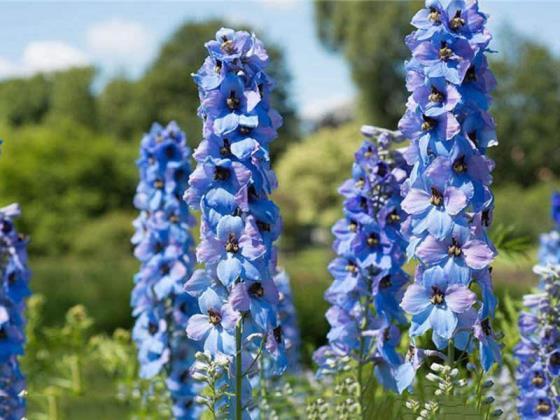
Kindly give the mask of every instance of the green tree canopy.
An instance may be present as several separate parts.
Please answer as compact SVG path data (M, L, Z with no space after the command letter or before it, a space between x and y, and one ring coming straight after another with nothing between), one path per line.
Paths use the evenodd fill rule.
M352 77L358 88L360 117L369 122L388 127L394 127L403 113L406 97L403 64L409 53L404 43L404 36L412 30L409 22L416 10L422 7L422 3L417 1L399 2L377 1L336 1L315 0L315 12L317 35L324 46L333 51L340 52L350 63Z
M560 131L560 116L557 111L560 107L560 59L546 47L508 32L501 38L505 40L502 46L503 50L495 58L492 63L498 83L492 111L497 123L499 146L490 152L496 161L495 179L500 182L511 182L526 186L542 181L560 178L560 149L558 138Z
M0 188L1 206L17 201L23 206L22 231L32 235L31 249L37 253L54 254L66 251L79 233L85 222L115 209L130 208L137 176L134 163L137 153L136 147L124 147L113 138L96 134L85 127L64 119L53 124L12 129L5 126L2 130L5 140L0 161Z

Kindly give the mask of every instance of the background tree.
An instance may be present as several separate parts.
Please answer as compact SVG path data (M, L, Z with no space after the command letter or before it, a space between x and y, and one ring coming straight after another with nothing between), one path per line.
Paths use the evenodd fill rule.
M560 107L560 59L545 46L515 34L511 31L505 31L500 51L491 64L499 83L496 92L493 108L497 124L500 153L493 153L492 157L496 160L495 179L502 183L516 183L526 187L541 181L549 181L560 176L560 149L558 141L560 130L560 116L557 111Z
M403 61L407 54L407 50L403 41L403 36L411 31L410 18L422 6L422 2L354 1L337 2L322 0L315 0L315 14L317 33L320 41L329 50L341 53L349 62L353 79L357 86L360 117L368 122L393 128L402 116L406 99L404 81Z
M52 75L52 88L50 96L48 117L56 121L62 118L68 119L85 127L94 128L97 126L97 120L95 98L92 91L92 84L96 73L94 67L85 67L81 68L75 68Z

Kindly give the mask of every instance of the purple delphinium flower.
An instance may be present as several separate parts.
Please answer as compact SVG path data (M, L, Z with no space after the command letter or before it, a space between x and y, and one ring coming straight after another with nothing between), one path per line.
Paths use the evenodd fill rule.
M279 299L274 277L277 271L273 244L280 232L281 224L278 209L268 197L276 185L276 178L270 166L269 145L275 138L282 121L278 113L270 107L270 94L273 84L266 72L268 56L261 42L254 34L222 28L216 33L216 39L205 44L209 55L200 69L193 77L198 87L201 103L198 112L203 121L203 139L193 155L198 165L189 178L189 187L184 198L192 208L201 211L201 241L196 253L198 261L206 266L196 273L185 283L185 290L199 300L201 312L191 317L186 330L190 337L201 342L212 358L227 356L236 368L242 365L242 357L270 356L275 361L274 374L281 374L286 366L281 322L279 316ZM247 415L252 408L251 393L238 389L252 373L233 369L227 378L241 398L229 397L232 410L238 415Z
M174 418L183 419L197 418L202 410L193 402L200 386L185 373L188 369L187 363L192 363L199 344L188 339L185 330L189 316L198 311L198 301L183 292L183 284L194 269L193 241L190 231L194 221L181 197L186 189L190 170L190 150L187 145L185 135L173 121L165 128L156 123L141 141L140 156L137 162L140 174L140 180L134 200L134 204L140 213L134 224L136 231L132 241L135 246L134 254L141 262L141 268L134 278L135 285L132 293L131 302L136 319L133 331L133 338L137 346L141 378L150 378L164 372L173 404Z
M495 81L487 65L486 54L491 37L485 27L487 16L478 10L478 2L427 0L426 7L415 15L411 23L417 28L405 41L412 54L411 60L406 63L408 98L407 110L399 124L399 129L412 143L404 155L412 168L411 175L402 190L404 197L402 208L409 215L404 225L410 244L407 250L408 257L418 261L414 284L409 286L401 305L412 317L411 336L415 337L431 330L434 344L440 350L450 345L469 351L479 347L484 371L500 359L491 325L496 304L491 281L491 264L497 253L487 234L494 202L490 186L494 164L486 155L487 148L496 144L495 127L488 110ZM476 283L481 292L479 297L468 288ZM405 389L411 384L399 383L399 390ZM405 380L413 380L408 368Z
M406 242L401 233L401 222L404 218L401 203L400 188L408 173L408 166L399 151L390 149L395 139L390 132L365 126L361 132L367 137L378 134L377 143L367 138L356 153L352 171L352 178L344 182L339 191L344 197L344 217L333 226L333 249L337 255L328 267L334 279L324 296L331 306L325 315L331 327L327 336L328 344L315 352L314 359L319 366L318 375L338 373L332 369L340 358L349 358L359 365L373 362L377 379L385 388L397 390L392 371L403 362L395 350L400 340L400 334L395 325L407 321L399 305L408 276L402 269L405 259Z
M521 339L515 348L514 353L519 362L516 377L519 391L518 406L519 415L524 419L555 419L560 409L560 401L558 397L560 390L558 379L560 375L560 317L558 311L560 307L560 240L558 236L560 227L558 223L553 231L541 236L541 247L539 251L539 264L533 270L541 277L536 292L524 296L523 301L526 311L519 316L519 328ZM555 221L558 203L558 194L554 194L552 202L552 214Z
M27 261L27 239L16 231L14 221L20 214L20 209L16 203L0 209L0 370L0 418L11 420L19 420L25 416L26 403L24 398L25 380L20 370L19 357L23 354L25 339L25 321L24 317L25 307L25 299L30 295L29 284L30 273Z

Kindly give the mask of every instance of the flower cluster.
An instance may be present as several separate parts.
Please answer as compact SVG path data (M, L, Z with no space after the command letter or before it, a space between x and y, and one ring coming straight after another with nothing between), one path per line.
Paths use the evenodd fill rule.
M396 389L391 370L403 362L395 350L400 341L400 333L396 324L405 323L406 319L399 305L409 276L401 268L405 261L406 242L401 233L401 221L406 217L401 208L401 185L408 175L408 166L399 151L390 149L392 137L387 131L378 136L377 145L369 139L365 140L355 155L355 161L352 168L352 177L343 183L338 192L344 196L344 217L335 224L332 230L335 237L333 247L336 257L329 266L334 281L325 293L325 298L331 306L325 315L331 327L327 337L330 344L317 350L314 357L319 366L319 374L333 371L337 358L349 356L359 364L374 362L375 372L379 382L389 389ZM361 131L367 137L371 137L372 129L366 126Z
M27 261L27 240L15 230L14 219L21 213L18 204L13 204L0 209L0 335L0 418L10 420L18 420L24 417L25 411L25 401L24 397L25 381L19 366L18 356L23 354L25 338L24 330L25 322L24 315L26 297L30 295L29 284L30 273Z
M205 44L210 55L193 78L198 86L201 103L199 114L203 121L203 139L194 154L198 165L190 177L185 199L191 207L201 211L201 241L197 249L197 260L206 267L195 272L185 285L185 290L198 299L200 312L189 319L187 330L189 337L202 343L204 350L214 357L224 354L232 359L235 372L230 372L230 379L236 383L236 394L241 395L240 384L249 387L246 377L255 359L264 353L273 362L275 374L285 370L286 360L283 336L278 314L279 293L273 278L276 272L273 242L280 236L281 224L278 209L268 197L276 185L276 177L270 166L269 144L275 137L283 119L269 106L272 83L265 71L268 61L268 56L261 42L253 34L221 28L216 35L216 39ZM234 401L237 416L241 405L245 413L250 407L250 390ZM250 361L247 369L242 369L245 359Z
M541 266L537 266L534 271L542 277L536 294L525 295L523 301L527 311L520 314L519 325L521 340L515 348L514 353L519 362L516 376L519 392L518 411L522 419L556 419L560 409L560 387L559 383L560 375L560 272L558 265L554 270Z
M189 370L192 363L197 345L188 339L185 332L188 317L199 310L195 299L185 294L182 289L185 279L192 274L194 263L193 240L189 232L194 222L182 197L187 185L190 169L189 158L190 154L185 135L173 121L166 128L154 123L149 133L144 136L141 142L140 158L137 162L140 174L140 180L133 203L140 213L134 224L136 231L132 241L135 246L134 254L141 263L140 272L135 275L131 302L136 319L133 331L133 338L137 346L141 378L153 378L165 369L167 386L173 401L174 416L181 419L196 418L200 410L192 403L197 391L197 383L190 378Z
M406 226L410 242L408 256L419 261L414 283L407 290L400 306L413 317L409 335L414 339L431 330L433 342L439 350L445 348L452 342L458 349L470 351L479 342L482 365L485 370L500 360L500 352L491 325L496 305L491 282L491 264L497 253L487 235L487 229L491 223L494 199L490 188L493 163L485 154L488 147L496 145L495 125L488 111L491 100L490 93L495 86L495 79L489 70L486 55L491 36L485 28L487 16L479 11L477 1L454 1L426 0L426 7L418 12L411 21L416 30L405 39L413 57L406 64L406 85L410 93L405 114L399 123L400 131L412 142L404 157L413 167L410 178L404 187L402 207L409 215ZM476 283L482 295L478 297L470 288Z

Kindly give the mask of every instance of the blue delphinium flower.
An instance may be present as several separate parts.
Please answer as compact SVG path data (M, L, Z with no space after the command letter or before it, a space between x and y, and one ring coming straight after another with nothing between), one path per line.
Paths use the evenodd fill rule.
M514 353L519 362L516 375L519 392L518 405L518 412L522 419L555 419L560 409L558 377L560 377L560 319L558 312L560 305L560 265L552 266L536 266L535 271L541 278L538 288L534 294L526 295L523 300L526 311L520 315L519 324L521 339L515 348Z
M24 315L26 297L30 295L29 284L30 273L27 261L27 239L16 231L13 220L20 215L20 209L16 203L0 209L0 370L0 418L10 420L19 420L25 416L26 403L24 398L25 380L20 370L18 357L23 354L25 339L25 320Z
M193 402L200 386L190 378L190 366L194 361L194 354L199 348L198 344L188 339L185 331L189 315L198 311L198 301L183 292L183 283L193 271L194 264L193 243L190 230L194 222L182 197L187 185L190 168L189 160L190 154L185 135L173 121L166 128L155 123L141 141L140 157L137 163L140 173L140 180L134 200L134 204L140 213L134 224L136 231L132 241L135 246L134 254L141 262L141 268L134 278L135 285L132 294L131 302L136 319L133 331L133 338L137 346L141 378L152 378L161 373L167 375L166 381L173 404L172 410L175 418L182 419L198 418L202 410Z
M193 155L198 164L190 177L185 199L193 209L201 210L201 241L196 251L197 259L206 266L195 272L185 285L185 291L199 300L200 313L189 318L187 332L192 339L199 341L211 358L229 357L234 368L229 373L230 388L237 396L229 398L230 416L248 416L253 407L249 379L253 370L243 368L246 358L267 357L275 374L281 374L286 366L284 339L279 314L279 295L274 280L277 271L273 243L278 237L281 225L278 209L268 196L276 186L276 177L270 166L269 143L275 139L282 120L278 113L270 107L270 94L273 84L266 72L268 56L261 42L253 34L222 28L216 33L216 39L205 44L209 55L200 69L193 77L198 86L201 103L198 112L203 121L203 139ZM259 365L256 360L250 365Z
M440 350L452 345L462 350L470 351L478 344L485 371L501 359L491 326L496 304L491 281L491 264L497 253L487 235L494 203L491 187L493 163L486 155L487 148L497 144L494 123L488 111L495 82L485 57L491 37L485 27L487 16L478 10L478 2L427 0L426 7L414 16L412 23L417 29L405 39L413 57L406 63L407 88L411 94L407 103L407 110L399 124L401 133L412 141L404 155L413 168L409 179L404 187L402 207L409 216L404 225L409 238L408 257L419 261L414 284L407 289L401 307L412 316L411 339L431 330L434 344ZM478 284L481 293L478 297L470 289L472 284ZM414 378L406 368L407 376L397 381L409 382ZM407 384L399 383L399 389L406 389Z
M519 317L519 327L521 339L514 351L519 363L516 376L519 391L518 406L518 412L523 419L555 419L560 409L560 401L558 397L560 390L559 380L560 376L560 316L559 312L560 304L560 240L559 236L560 224L557 218L560 211L560 194L554 193L552 199L552 217L557 226L549 233L541 235L541 246L539 252L539 264L533 269L541 278L535 293L524 296L523 302L526 309Z
M360 373L362 366L371 363L374 367L374 373L380 383L387 388L397 390L392 371L403 362L395 350L400 340L400 332L395 325L407 321L399 305L408 276L402 269L405 259L406 241L400 232L404 214L401 209L400 187L408 174L408 166L399 151L390 149L394 138L389 132L376 130L372 127L364 126L362 132L366 138L356 153L352 171L352 177L343 183L339 190L344 197L344 217L333 226L334 241L332 247L337 256L328 267L334 280L324 296L331 306L325 315L331 327L327 336L328 344L315 352L314 359L319 366L319 375L336 373L337 360L343 358L354 360ZM358 382L363 392L368 380L357 373ZM379 135L376 142L370 138L375 134Z

